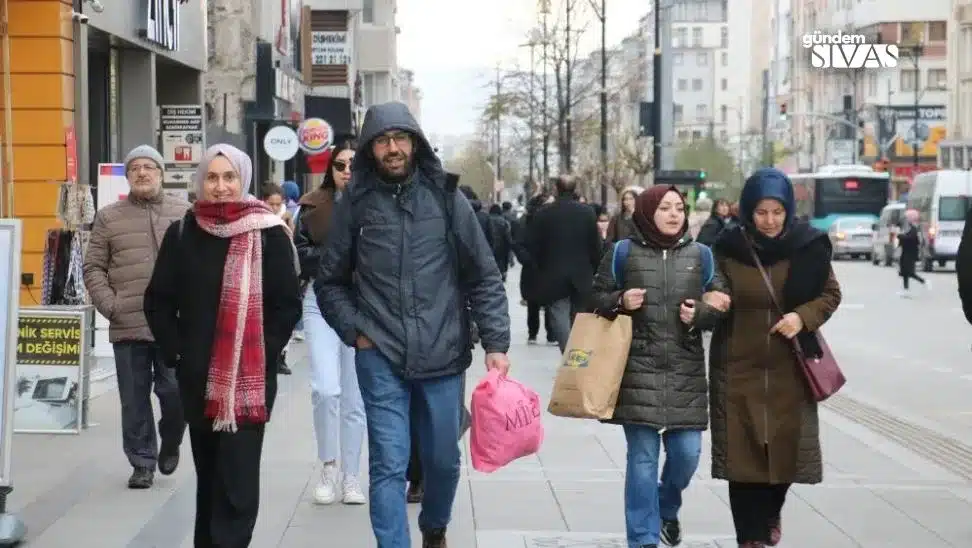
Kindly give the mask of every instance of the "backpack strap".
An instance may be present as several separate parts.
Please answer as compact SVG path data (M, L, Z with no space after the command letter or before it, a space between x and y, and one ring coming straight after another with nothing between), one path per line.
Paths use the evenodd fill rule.
M612 254L612 272L615 284L619 289L624 289L624 268L630 251L631 239L622 239L614 244Z
M700 248L702 267L703 281L702 288L704 292L710 289L714 278L714 257L711 248L707 245L696 242L696 245Z

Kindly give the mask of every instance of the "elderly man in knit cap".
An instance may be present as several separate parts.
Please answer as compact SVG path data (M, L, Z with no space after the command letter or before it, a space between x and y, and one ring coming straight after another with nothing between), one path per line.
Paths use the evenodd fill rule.
M127 485L132 489L146 489L152 486L156 467L162 474L169 475L177 468L185 425L174 371L164 362L147 323L143 309L143 295L151 277L162 237L172 222L182 218L191 205L186 201L162 192L163 158L152 146L142 145L133 149L125 158L126 175L130 188L129 194L120 201L101 207L95 218L83 266L84 281L94 306L110 322L109 339L113 345L122 416L122 435L123 449L133 469ZM159 400L161 412L157 435L150 395L154 391Z

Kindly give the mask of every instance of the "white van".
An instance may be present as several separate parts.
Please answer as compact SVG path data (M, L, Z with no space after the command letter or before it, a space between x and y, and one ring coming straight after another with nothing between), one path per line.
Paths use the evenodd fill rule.
M932 271L935 263L942 267L949 261L955 260L964 227L966 215L972 202L972 171L956 170L939 170L920 174L916 177L908 194L907 207L918 211L920 216L920 229L922 240L919 256L924 271L928 272Z

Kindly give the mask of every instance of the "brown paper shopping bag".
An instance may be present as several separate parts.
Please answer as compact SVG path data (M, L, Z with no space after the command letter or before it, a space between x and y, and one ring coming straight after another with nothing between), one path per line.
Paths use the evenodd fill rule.
M573 418L610 419L613 415L623 374L625 370L632 339L632 322L628 315L620 315L612 321L594 314L582 313L576 315L562 360L556 376L548 410L552 415Z

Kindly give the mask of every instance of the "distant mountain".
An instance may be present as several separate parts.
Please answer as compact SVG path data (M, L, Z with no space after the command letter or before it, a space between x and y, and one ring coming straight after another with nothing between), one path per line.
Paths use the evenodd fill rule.
M492 76L492 68L470 68L466 69L434 70L415 69L415 84L422 90L422 124L426 133L434 133L442 135L466 135L474 132L477 121L491 93L489 86Z

